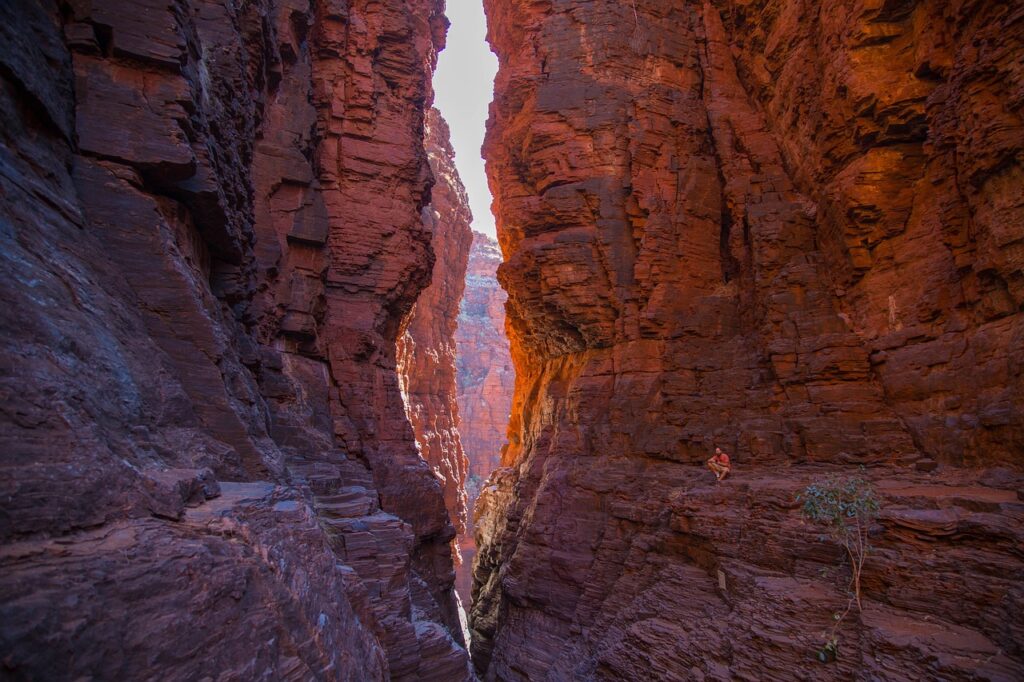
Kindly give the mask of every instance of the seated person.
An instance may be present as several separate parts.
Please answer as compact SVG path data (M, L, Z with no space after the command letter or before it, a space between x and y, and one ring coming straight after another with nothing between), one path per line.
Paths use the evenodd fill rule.
M719 482L727 477L731 472L731 467L729 455L721 450L720 448L716 447L714 456L707 460L707 466L716 476L716 481Z

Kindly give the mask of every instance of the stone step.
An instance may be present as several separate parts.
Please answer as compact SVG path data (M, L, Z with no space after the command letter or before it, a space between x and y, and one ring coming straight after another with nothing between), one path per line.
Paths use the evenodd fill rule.
M372 513L378 509L376 495L361 486L348 486L328 495L317 495L315 503L317 511L321 516L328 518L350 518L366 516Z

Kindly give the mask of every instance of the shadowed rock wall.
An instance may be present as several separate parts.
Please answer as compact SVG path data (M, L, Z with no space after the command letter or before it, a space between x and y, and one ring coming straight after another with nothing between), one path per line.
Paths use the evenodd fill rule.
M467 517L466 481L468 465L460 439L460 424L456 379L456 330L472 236L470 225L472 218L465 191L455 167L448 126L436 108L428 112L425 141L430 165L436 181L432 191L431 205L424 210L424 221L432 231L432 246L436 259L431 282L419 297L405 332L399 340L399 365L408 414L420 453L442 486L446 507L458 535L466 533ZM453 544L453 556L457 564L461 562L457 549Z
M396 375L395 339L432 270L431 228L421 220L433 184L422 137L432 69L447 27L441 0L222 3L208 0L60 3L38 0L0 5L0 187L2 192L0 416L0 539L0 637L5 673L17 679L130 679L155 674L167 679L461 679L469 676L455 604L450 543L454 535L439 484L417 452Z
M1008 2L808 2L797 0L486 1L490 40L501 61L485 149L505 264L501 268L517 380L507 453L479 500L473 626L474 662L488 679L787 679L924 677L1010 679L1024 675L1022 536L1024 228L1022 107L1024 11ZM855 472L863 464L884 502L864 576L865 612L840 627L841 655L831 666L813 660L833 617L846 603L840 550L801 525L794 495L818 475ZM718 487L702 464L717 444L732 453L736 474Z

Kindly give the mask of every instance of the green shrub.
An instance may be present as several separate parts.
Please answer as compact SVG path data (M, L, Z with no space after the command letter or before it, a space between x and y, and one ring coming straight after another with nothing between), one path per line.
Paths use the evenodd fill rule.
M823 649L818 652L818 658L823 661L832 660L838 655L838 640L835 632L854 604L861 610L861 576L864 563L870 548L870 529L879 512L880 506L871 484L863 478L854 476L843 478L833 476L813 483L797 496L797 501L802 503L801 511L804 517L813 523L824 526L829 536L845 550L851 566L850 600L844 612L835 614L831 635Z

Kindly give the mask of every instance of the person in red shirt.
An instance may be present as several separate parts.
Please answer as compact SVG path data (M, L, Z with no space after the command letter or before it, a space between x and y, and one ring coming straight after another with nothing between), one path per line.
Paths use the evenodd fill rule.
M714 456L707 460L707 466L716 476L716 482L719 482L727 477L731 472L731 467L729 455L721 450L720 448L716 447Z

